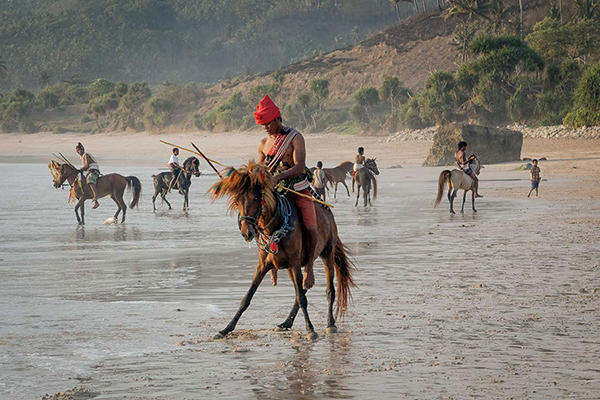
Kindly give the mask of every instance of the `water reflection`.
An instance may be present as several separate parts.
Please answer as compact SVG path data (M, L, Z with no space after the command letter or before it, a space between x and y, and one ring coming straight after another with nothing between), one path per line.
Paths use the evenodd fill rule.
M71 241L76 243L80 242L87 243L93 243L107 241L117 242L136 241L140 241L144 239L141 230L137 227L131 227L124 224L118 224L120 225L115 225L105 228L87 228L81 225L76 228Z

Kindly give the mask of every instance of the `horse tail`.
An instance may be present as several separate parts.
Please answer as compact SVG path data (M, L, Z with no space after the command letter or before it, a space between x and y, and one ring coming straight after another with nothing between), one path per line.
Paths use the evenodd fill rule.
M351 288L356 288L357 286L354 282L352 275L355 269L355 265L348 256L348 249L338 238L337 241L334 254L334 261L338 283L338 290L336 308L336 317L342 318L348 306L351 296Z
M142 186L140 181L137 177L133 176L128 176L127 178L126 176L127 183L127 187L132 190L132 200L129 206L132 209L138 206L140 197L141 195Z
M438 190L436 199L434 204L434 208L438 207L441 201L443 194L444 189L444 185L448 182L448 186L450 186L451 171L449 170L445 170L440 173L438 184Z
M375 176L373 174L372 178L373 186L373 198L376 199L377 199L378 188L377 185L377 180Z

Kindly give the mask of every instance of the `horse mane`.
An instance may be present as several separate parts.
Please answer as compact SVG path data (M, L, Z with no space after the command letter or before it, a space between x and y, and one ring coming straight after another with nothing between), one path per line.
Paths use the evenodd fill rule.
M199 164L199 160L194 156L190 156L185 160L183 164L184 166L188 164L189 163Z
M260 188L262 194L263 208L268 219L276 212L277 202L275 195L274 185L271 180L271 174L265 166L260 165L253 161L249 161L247 165L243 165L239 168L230 167L223 170L223 178L212 186L209 190L213 202L218 199L224 197L228 197L228 212L233 213L237 207L236 199L256 188Z

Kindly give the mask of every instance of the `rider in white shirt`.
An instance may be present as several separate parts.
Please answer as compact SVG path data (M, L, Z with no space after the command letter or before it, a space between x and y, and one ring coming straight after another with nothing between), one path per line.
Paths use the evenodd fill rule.
M172 178L169 184L169 191L170 193L171 189L175 183L177 181L181 171L181 167L179 164L178 156L179 154L179 149L177 148L173 148L172 152L173 152L168 162L168 166L172 174Z

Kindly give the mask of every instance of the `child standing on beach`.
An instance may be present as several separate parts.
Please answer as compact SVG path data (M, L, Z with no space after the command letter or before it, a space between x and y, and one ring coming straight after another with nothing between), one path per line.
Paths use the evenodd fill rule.
M538 191L539 185L540 179L541 181L540 172L541 171L538 165L538 160L534 159L532 162L533 165L530 171L531 188L529 192L527 197L531 197L530 196L534 189L535 189L536 193L536 197L539 197Z

